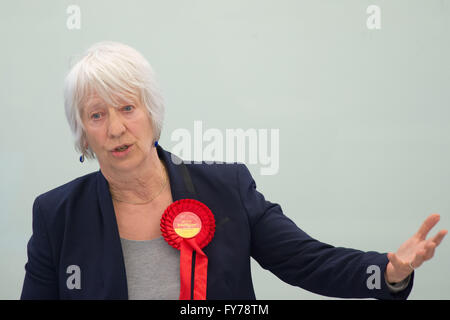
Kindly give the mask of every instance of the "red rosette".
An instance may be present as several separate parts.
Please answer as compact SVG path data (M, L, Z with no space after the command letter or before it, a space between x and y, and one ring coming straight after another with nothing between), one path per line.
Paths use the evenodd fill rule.
M186 300L191 299L191 290L195 300L202 300L206 299L207 272L207 266L208 260L206 255L201 249L205 247L213 238L215 230L215 219L210 209L203 203L194 199L181 199L173 203L167 208L162 216L160 225L162 234L167 243L176 249L180 250L180 300ZM192 267L192 259L194 250L196 254L194 276L194 284L191 283Z

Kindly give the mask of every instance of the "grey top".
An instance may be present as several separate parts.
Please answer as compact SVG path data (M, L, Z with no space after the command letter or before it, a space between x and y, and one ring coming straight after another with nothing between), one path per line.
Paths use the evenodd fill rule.
M121 238L121 241L125 264L128 289L129 300L178 300L180 292L180 271L179 260L180 254L178 250L168 245L162 236L155 239L142 241L130 240Z

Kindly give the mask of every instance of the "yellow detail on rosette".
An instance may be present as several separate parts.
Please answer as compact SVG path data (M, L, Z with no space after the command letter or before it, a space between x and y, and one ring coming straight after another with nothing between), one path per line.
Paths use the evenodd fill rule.
M175 231L180 237L185 238L191 238L196 236L200 232L202 224L200 218L195 214L191 212L182 212L176 216L173 222L173 226Z

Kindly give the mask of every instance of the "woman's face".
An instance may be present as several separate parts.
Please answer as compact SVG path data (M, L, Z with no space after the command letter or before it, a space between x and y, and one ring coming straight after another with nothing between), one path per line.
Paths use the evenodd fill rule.
M82 120L85 127L85 134L87 143L95 154L102 169L127 171L132 170L144 162L149 157L153 139L153 131L150 119L147 109L136 99L131 99L122 102L120 106L116 108L107 104L97 96L92 96L86 103L82 112ZM115 148L123 145L129 145L128 149L121 152L115 151Z

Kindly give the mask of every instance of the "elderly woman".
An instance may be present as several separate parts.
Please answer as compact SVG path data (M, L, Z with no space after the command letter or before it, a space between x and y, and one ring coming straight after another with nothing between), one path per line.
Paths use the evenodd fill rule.
M80 159L97 158L101 170L78 178L37 197L33 205L33 233L28 245L28 258L21 299L189 299L203 297L195 294L203 284L205 299L255 299L251 276L250 257L287 283L325 296L388 299L406 299L412 289L414 270L431 257L447 231L442 230L430 240L425 238L440 217L436 214L429 216L415 235L409 239L394 253L365 252L353 249L334 247L311 238L284 215L279 205L267 201L256 189L256 184L244 164L186 164L158 144L164 117L164 105L150 65L139 52L121 43L102 42L92 46L68 74L65 83L65 108L68 121L75 137L76 149L82 153ZM201 246L192 241L194 233L187 236L178 233L181 242L176 243L165 233L165 215L175 203L181 203L186 199L200 206L214 221L208 242ZM197 231L208 226L202 215L196 226ZM183 268L187 268L188 276L183 276ZM184 239L192 246L183 247ZM182 252L189 247L192 251ZM205 273L196 272L202 268Z

